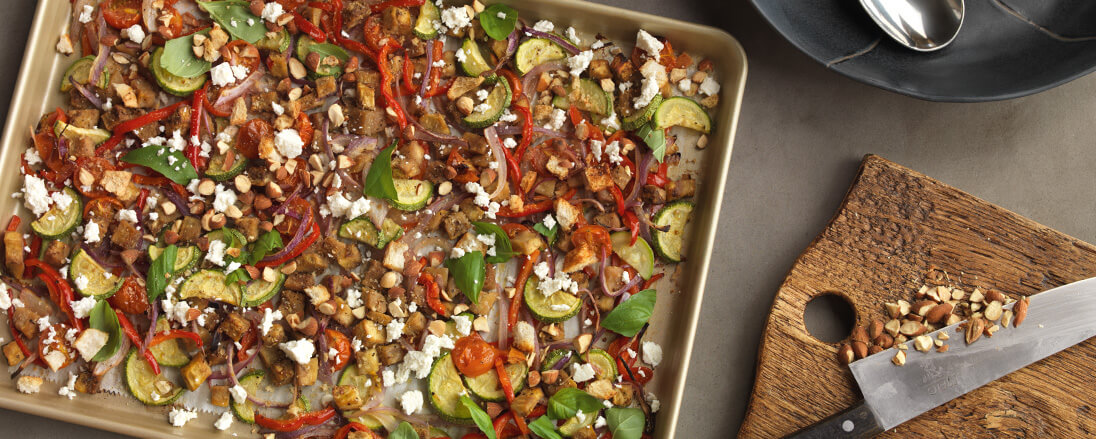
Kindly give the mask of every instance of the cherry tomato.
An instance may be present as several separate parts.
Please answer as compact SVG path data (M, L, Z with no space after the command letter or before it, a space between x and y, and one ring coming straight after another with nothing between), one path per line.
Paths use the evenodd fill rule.
M106 22L111 26L117 29L124 29L137 24L141 21L141 0L107 0L101 4L103 16Z
M250 159L259 159L258 147L263 138L273 137L273 129L271 124L262 119L257 118L246 122L242 128L238 133L235 146L239 153Z
M314 133L314 129L313 125L306 114L303 111L298 113L298 115L294 127L298 132L299 136L304 144L307 145L311 144Z
M597 225L586 225L578 228L572 235L572 242L576 247L580 247L584 245L594 248L599 248L602 246L612 247L608 232L604 227Z
M496 349L479 337L478 333L475 333L461 338L456 341L453 351L454 362L457 369L463 374L470 377L475 377L483 374L491 370L494 366L495 357L497 356Z
M351 357L351 347L350 340L342 333L333 329L325 329L325 336L327 339L327 346L334 349L338 352L335 357L332 366L334 371L340 370L347 365Z
M635 381L643 385L647 384L653 377L653 370L650 368L645 366L633 367L632 371L635 377ZM626 375L625 379L630 379Z
M222 47L221 52L222 57L233 66L244 66L251 72L258 68L261 62L259 51L255 46L243 40L235 40Z
M48 329L44 332L40 333L40 341L38 345L39 357L46 358L47 354L54 352L60 352L64 354L65 360L60 368L66 367L74 361L74 356L72 351L68 346L65 340L66 332L70 329L68 325L61 323L50 325L54 332L54 336L50 336L50 330Z
M301 221L287 214L284 220L274 228L284 235L292 236L294 232L298 229ZM313 208L312 204L306 200L298 197L290 201L287 209L296 213L303 218L306 216L305 213ZM315 218L314 211L312 217Z
M308 0L276 0L276 4L277 3L281 4L284 10L289 11L294 11L306 2Z
M131 314L143 314L147 312L149 305L145 287L143 287L135 276L131 275L124 280L122 285L117 292L108 299L108 303L116 309Z
M157 20L159 24L157 31L166 39L173 39L183 35L183 22L182 15L172 6L165 5L161 12L161 17Z

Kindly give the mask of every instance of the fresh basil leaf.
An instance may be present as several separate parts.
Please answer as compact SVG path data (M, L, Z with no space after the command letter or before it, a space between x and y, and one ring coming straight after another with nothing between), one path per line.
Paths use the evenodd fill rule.
M204 30L192 34L165 41L164 50L160 59L160 66L170 74L184 78L192 78L210 71L212 63L193 55L193 36L199 34L208 36L209 30Z
M642 436L645 426L645 416L643 410L636 408L629 408L613 407L606 410L605 416L608 427L614 439L638 439Z
M560 420L574 417L579 410L589 416L595 416L604 407L601 400L584 391L574 388L562 388L548 400L547 415L553 419Z
M477 250L465 253L461 258L454 259L450 258L445 261L445 265L450 271L450 273L456 285L461 292L466 295L473 304L477 304L479 296L482 290L486 272L486 267L483 253Z
M274 230L270 230L259 237L253 245L248 260L248 265L254 265L263 259L271 252L284 247L280 233Z
M470 411L473 421L481 431L490 439L496 439L494 428L490 416L469 397L466 395L460 395L460 402Z
M628 337L634 336L647 322L652 314L656 299L656 291L652 289L646 289L632 296L613 309L601 322L602 327Z
M659 163L663 162L666 146L665 132L660 129L652 128L652 123L644 124L636 133L648 146Z
M328 56L333 56L342 62L348 61L350 57L349 53L343 48L333 44L327 43L314 43L308 46L308 52L310 53L314 52L320 54L322 59Z
M115 313L106 300L99 300L89 315L89 327L105 332L109 335L108 342L93 356L93 361L103 361L113 356L119 348L123 334L119 322Z
M230 285L234 283L245 283L251 280L250 274L244 269L240 268L230 273L226 276L225 285Z
M235 38L244 40L253 45L264 37L268 31L262 18L253 15L250 11L249 2L239 0L208 1L207 2L197 1L201 8L208 12L211 18Z
M537 222L539 223L534 224L533 229L543 235L548 241L549 245L554 245L556 241L559 228L558 223L550 229L545 226L542 222Z
M560 434L556 430L556 426L554 422L550 420L548 416L542 416L528 424L529 429L538 436L544 439L562 439Z
M395 139L391 145L380 152L371 165L364 182L364 188L363 193L368 196L371 196L388 200L395 200L397 195L392 174L391 161L392 155L398 142Z
M514 31L518 18L518 12L513 8L504 4L499 3L488 6L479 16L480 24L487 35L496 40L506 40L510 34Z
M486 262L491 263L502 263L506 262L518 254L512 250L512 244L508 236L504 230L494 223L480 222L472 222L478 235L492 235L496 238L494 242L495 256L486 256Z
M399 426L388 435L388 439L420 439L420 437L414 429L408 422L404 421L399 424Z
M199 178L197 172L183 153L165 145L150 145L126 153L121 159L122 161L147 167L163 175L174 182L186 186L191 180Z
M160 257L151 262L146 278L146 288L150 304L154 302L160 295L164 293L166 287L170 281L173 273L178 250L175 245L168 245L164 250Z

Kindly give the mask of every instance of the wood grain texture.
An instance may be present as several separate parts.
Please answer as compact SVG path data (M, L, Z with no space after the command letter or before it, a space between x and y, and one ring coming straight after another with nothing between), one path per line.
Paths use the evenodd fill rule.
M994 288L1013 296L1031 294L1096 275L1096 246L1077 240L875 155L864 158L853 184L831 222L797 259L775 297L760 346L756 379L745 420L739 432L740 437L765 438L783 437L849 407L861 397L849 370L837 361L838 344L823 343L809 335L802 320L805 306L815 296L830 293L842 296L854 307L858 325L866 325L874 318L883 318L883 303L910 298L919 286L934 282L966 287ZM1096 435L1096 374L1091 373L1096 357L1096 339L1090 339L954 400L881 435L885 437L963 438L1002 437L1088 437Z

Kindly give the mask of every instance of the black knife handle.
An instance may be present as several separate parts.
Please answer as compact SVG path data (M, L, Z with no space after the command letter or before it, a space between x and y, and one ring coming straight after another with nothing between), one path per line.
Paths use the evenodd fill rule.
M865 402L861 400L848 409L793 434L787 437L797 439L827 439L846 438L853 439L870 438L885 431Z

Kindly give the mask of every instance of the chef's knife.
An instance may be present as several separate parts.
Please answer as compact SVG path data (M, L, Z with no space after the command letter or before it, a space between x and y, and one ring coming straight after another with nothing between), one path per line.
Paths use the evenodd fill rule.
M962 333L956 332L957 323L930 334L935 340L937 332L947 332L950 338L947 352L919 352L912 348L906 350L906 363L902 367L891 363L897 349L892 348L854 362L848 365L865 399L849 409L794 434L792 438L857 438L870 437L890 429L923 413L1001 377L1096 335L1096 278L1091 278L1059 287L1031 296L1026 318L1020 326L1003 328L990 338L984 337L967 346Z

